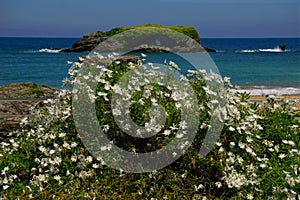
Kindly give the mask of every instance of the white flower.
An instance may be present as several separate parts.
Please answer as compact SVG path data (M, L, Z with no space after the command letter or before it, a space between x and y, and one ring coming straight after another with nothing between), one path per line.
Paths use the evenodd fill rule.
M63 147L64 147L68 149L70 149L70 145L65 141L64 140Z
M165 130L162 134L166 136L170 135L171 133L171 131L169 130Z
M253 148L252 150L249 146L247 147L246 148L246 152L247 152L254 156L256 155L254 151L253 152Z
M292 141L288 141L288 144L292 146L295 146L295 143Z
M72 142L71 145L72 149L73 148L77 146L77 143L76 142Z
M226 77L225 75L224 80L224 82L229 83L231 78L230 77Z
M113 115L118 116L120 116L122 114L120 110L116 108L112 110Z
M112 87L112 88L114 92L114 93L118 94L122 94L122 90L120 86L116 84Z
M61 137L61 138L66 136L66 133L61 133L60 132L59 137Z
M281 159L285 158L287 156L284 154L280 154L278 157Z
M53 180L60 181L61 179L62 178L58 175L55 175L53 178L55 179Z
M248 135L246 139L248 143L250 143L254 140L250 137Z
M231 125L229 128L230 131L235 131L235 127L234 129Z
M77 156L79 157L77 157L79 161L84 161L85 160L85 156L81 154L79 155Z
M218 153L224 152L224 148L222 147L220 147L218 152L220 152Z
M91 163L93 159L92 156L87 156L86 161L90 163Z
M234 148L235 144L235 142L230 142L230 147L233 148Z
M152 98L150 99L153 106L158 106L157 101L155 98Z
M216 142L216 145L220 147L221 145L222 147L222 143L218 142Z
M69 176L71 174L69 170L67 170L66 175L67 176Z
M85 179L88 175L89 174L85 171L80 171L80 173L78 175L79 178Z
M91 166L95 169L99 168L99 164L94 164Z
M55 157L54 160L54 164L60 165L59 164L61 163L62 159L59 157Z
M237 159L238 163L241 164L242 164L244 160L243 159L242 157L238 156Z
M176 70L180 70L179 66L174 62L173 61L169 61L169 65L176 69Z
M285 144L287 144L293 146L295 146L295 143L294 142L290 140L291 141L283 140L281 141Z
M49 153L51 155L55 153L55 150L50 150Z
M268 165L264 164L260 164L261 169L262 168L264 168Z
M200 183L197 187L196 184L194 187L197 192L199 189L203 189L205 187L201 184Z
M241 142L239 142L238 145L241 149L244 149L245 148L245 144Z
M9 168L10 167L6 167L1 171L1 175L5 175L6 173L7 170L8 172Z
M252 200L254 198L252 194L248 193L250 194L247 194L246 198L249 200Z
M218 188L222 187L222 186L221 182L216 182L215 184Z
M40 146L38 149L43 153L47 152L46 151L46 148L44 146Z
M37 179L41 182L45 182L46 178L44 174L39 174L37 177Z
M109 130L110 126L108 125L104 125L103 127L103 131L106 132Z
M50 139L55 139L56 137L56 135L54 134L50 134L49 138L50 136Z
M72 155L71 157L71 161L74 162L78 161L77 160L77 156L76 155Z
M212 104L218 104L219 102L219 101L215 99L210 101Z
M2 182L4 184L8 184L8 180L7 177L5 177Z
M180 103L176 102L175 105L176 109L180 109L182 106Z
M187 122L185 121L181 121L179 125L182 129L186 129L187 127Z
M9 188L11 186L7 185L3 185L3 190L5 190Z

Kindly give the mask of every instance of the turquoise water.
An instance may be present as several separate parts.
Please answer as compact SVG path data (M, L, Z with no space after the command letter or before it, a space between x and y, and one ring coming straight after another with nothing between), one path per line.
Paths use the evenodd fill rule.
M210 54L219 68L221 74L231 77L233 82L242 86L258 86L281 87L300 87L300 38L278 39L272 38L274 39L209 39L203 40L202 44L216 49L220 51L214 54ZM285 44L287 49L285 52L276 52L275 46Z
M202 39L201 44L217 50L217 53L209 53L218 67L221 75L231 77L232 82L245 88L300 88L300 38L272 38L268 39ZM34 82L38 84L43 84L58 88L61 87L63 79L69 75L67 73L69 66L66 61L77 61L78 56L85 55L87 53L60 53L57 51L51 51L51 49L58 48L69 48L78 38L0 38L0 85L16 82ZM288 49L284 52L278 52L273 48L284 43ZM149 58L159 57L159 60L164 60L163 55L149 55Z
M40 38L0 38L0 68L1 72L0 77L0 85L16 82L33 82L40 85L43 84L58 88L62 86L62 81L68 74L69 65L67 63L68 60L73 61L77 61L77 58L82 54L74 53L70 53L66 54L62 53L48 53L46 49L59 48L66 48L71 46L73 42L78 39Z

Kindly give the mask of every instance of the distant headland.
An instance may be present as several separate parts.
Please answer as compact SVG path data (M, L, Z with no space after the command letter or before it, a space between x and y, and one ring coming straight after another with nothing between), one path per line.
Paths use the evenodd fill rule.
M82 39L81 39L73 44L71 48L63 49L59 52L88 52L93 50L97 45L111 37L123 32L126 31L138 28L164 28L179 32L184 34L189 37L195 41L200 44L200 39L199 35L197 31L194 27L188 26L164 26L156 24L147 24L143 25L135 26L123 27L125 26L114 28L108 31L99 31L91 33L85 34ZM138 51L153 52L164 52L163 48L155 48L147 46L144 48L142 48ZM216 50L205 47L202 49L208 52L216 52ZM178 41L182 43L181 44L181 46L189 46L187 41ZM176 50L183 51L190 51L190 49L177 48ZM177 41L176 41L177 44L179 42ZM119 45L123 45L121 44L116 44Z

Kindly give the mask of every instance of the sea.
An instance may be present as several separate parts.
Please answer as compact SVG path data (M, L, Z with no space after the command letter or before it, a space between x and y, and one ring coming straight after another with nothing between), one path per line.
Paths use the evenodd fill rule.
M217 50L217 52L209 53L219 70L222 77L230 77L232 83L249 92L253 95L282 94L300 94L300 38L202 38L201 45ZM8 38L0 37L0 86L17 82L33 82L39 85L46 85L57 88L62 88L62 80L68 76L68 70L70 66L67 61L76 62L79 56L84 56L88 53L61 53L60 49L71 47L74 42L81 38ZM279 45L286 45L286 50L282 51L276 47Z

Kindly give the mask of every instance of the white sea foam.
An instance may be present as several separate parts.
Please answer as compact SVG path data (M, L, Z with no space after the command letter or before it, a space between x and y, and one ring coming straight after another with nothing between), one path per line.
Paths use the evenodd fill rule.
M283 52L285 51L281 49L277 47L278 48L270 49L259 49L260 52Z
M269 88L268 88L264 86L258 86L256 87L251 88L236 90L240 92L245 92L249 93L254 96L257 95L292 95L299 95L300 93L300 88L288 87Z
M39 52L52 53L58 53L62 50L58 49L53 49L43 48L45 49L40 49Z
M243 52L247 53L258 52L258 50L241 50L236 52Z
M252 49L240 50L235 51L238 52L247 53L260 52L273 52L277 53L289 51L287 50L283 50L278 47L275 48L271 49L258 49L250 50Z

